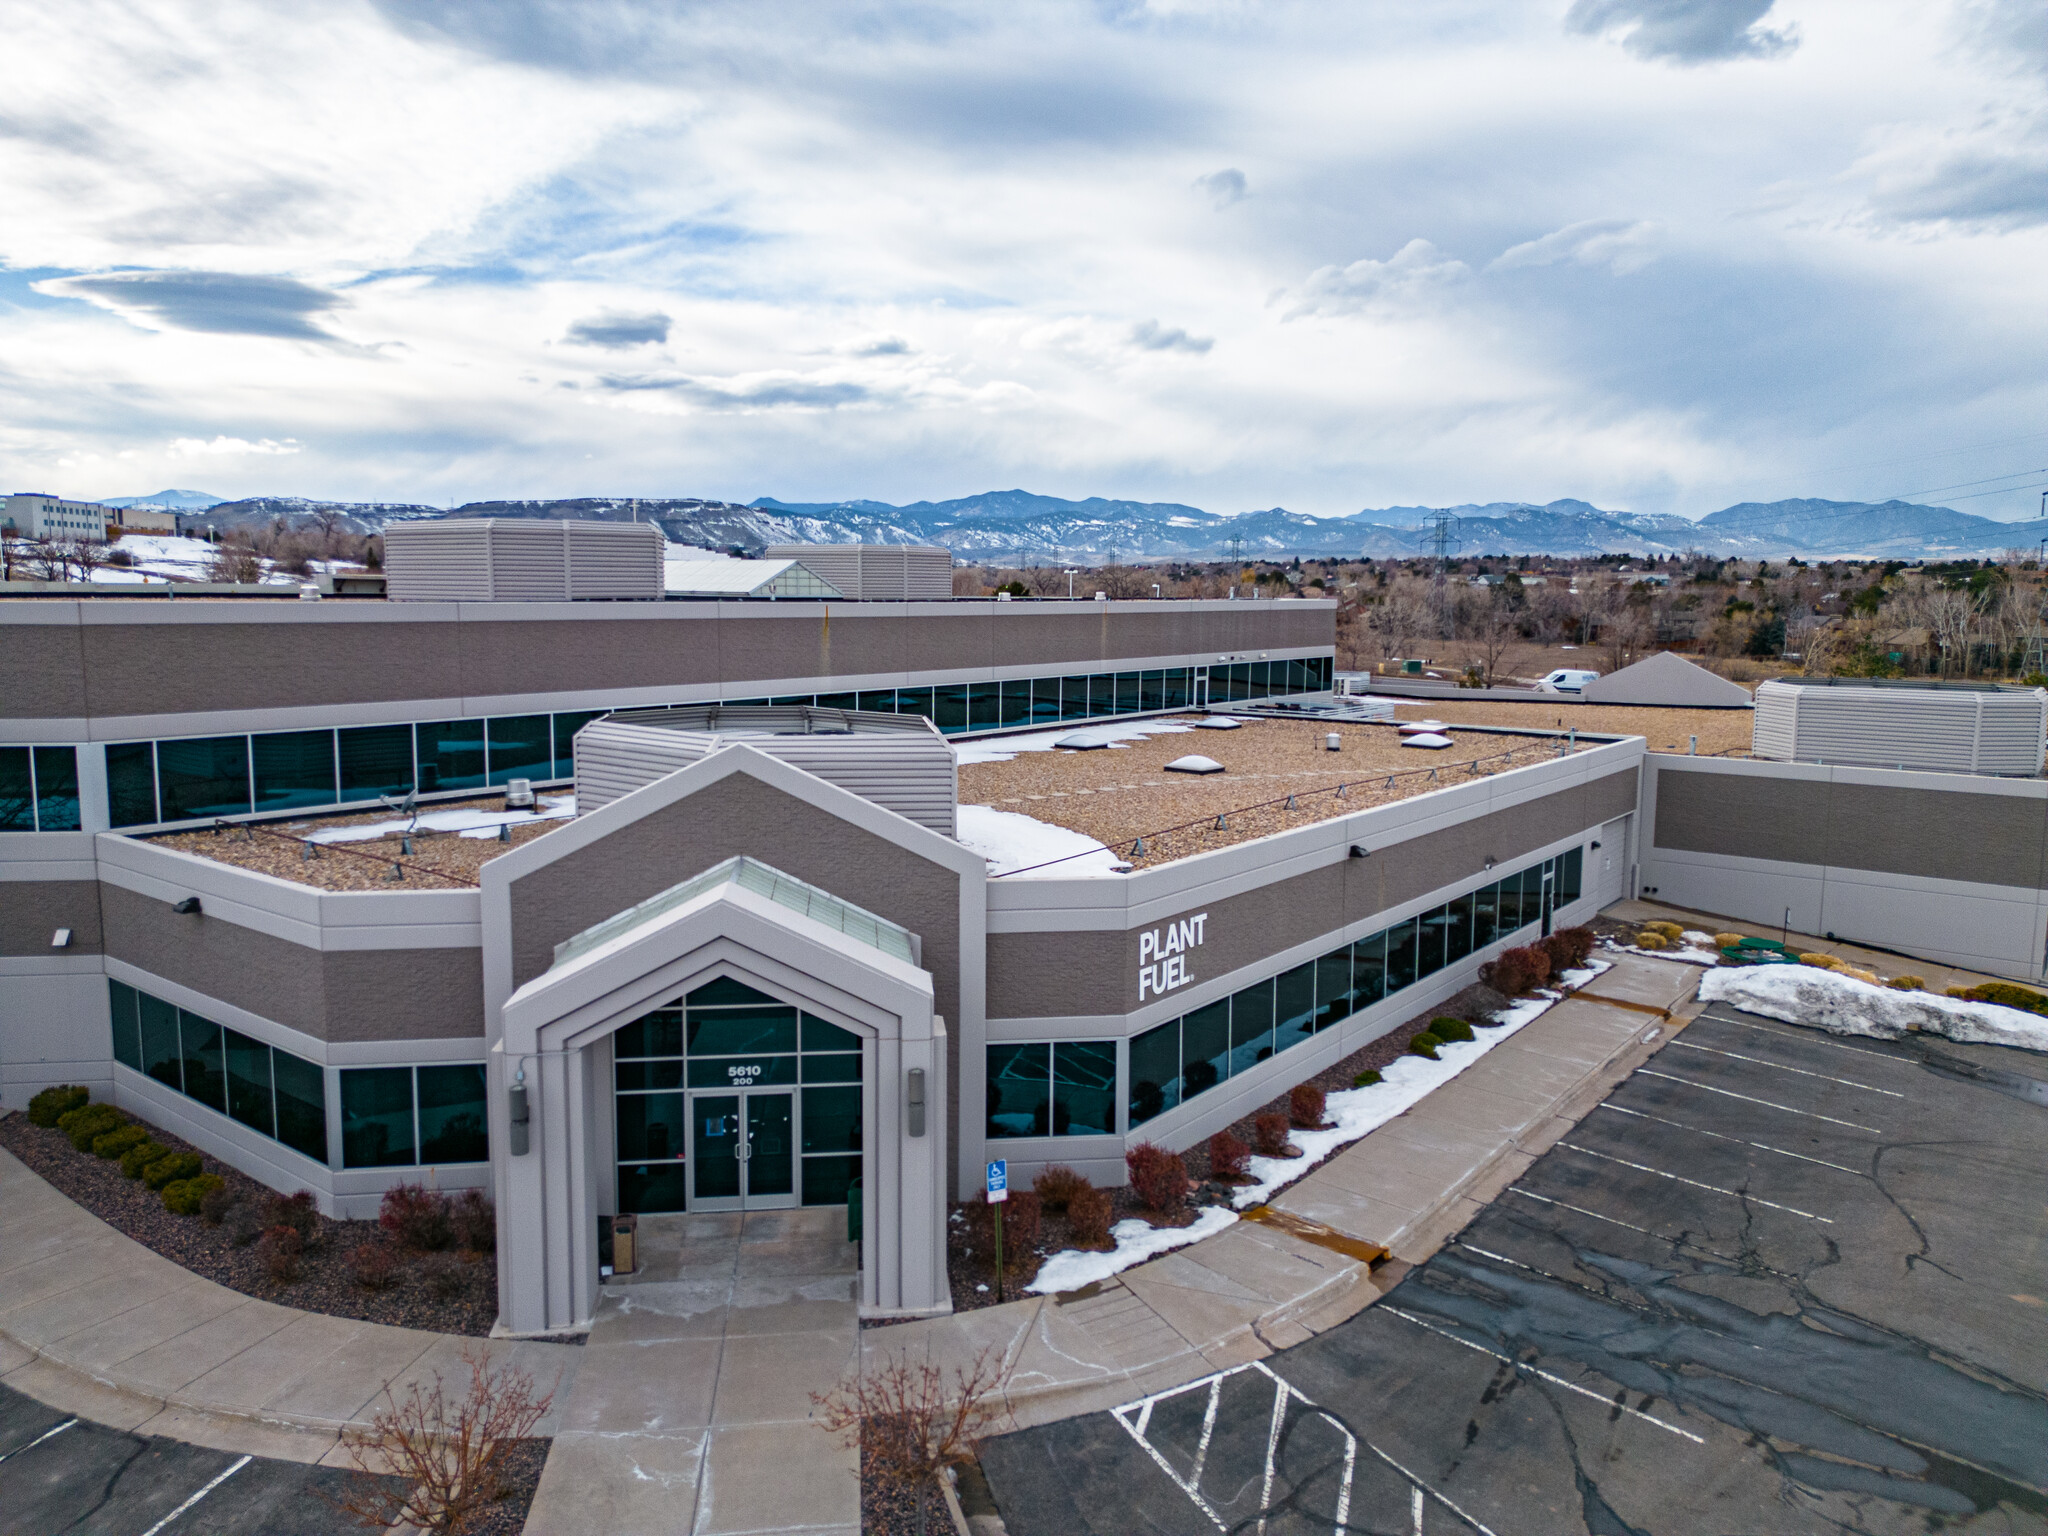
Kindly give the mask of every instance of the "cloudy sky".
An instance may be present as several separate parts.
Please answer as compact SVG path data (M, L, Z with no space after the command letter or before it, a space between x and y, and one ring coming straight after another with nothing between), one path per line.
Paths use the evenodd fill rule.
M9 7L0 90L0 488L115 496L163 489L425 502L583 494L915 500L1009 487L1337 515L1368 506L1581 496L1604 506L1698 514L1743 498L1912 496L2006 518L2034 511L2048 448L2048 7L2035 0L1418 0L1402 4L1196 0L926 4L383 0L379 3L69 0Z

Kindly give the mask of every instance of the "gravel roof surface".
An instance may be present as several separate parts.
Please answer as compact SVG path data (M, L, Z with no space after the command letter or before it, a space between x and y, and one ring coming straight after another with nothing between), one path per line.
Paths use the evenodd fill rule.
M1103 751L1023 751L1008 762L964 764L959 768L959 800L1024 814L1093 837L1140 867L1162 863L1554 758L1560 745L1554 738L1491 734L1454 737L1454 746L1434 751L1403 747L1392 725L1258 719L1235 731L1212 730L1148 738ZM1163 765L1194 750L1224 763L1227 772L1199 777L1165 774ZM1342 738L1339 752L1326 751L1323 738L1333 732ZM1527 720L1531 730L1549 730L1549 721ZM1144 851L1131 855L1129 846L1142 834Z
M1687 752L1689 735L1698 735L1701 755L1748 755L1752 740L1753 713L1745 709L1710 709L1584 704L1549 698L1527 703L1512 701L1400 700L1395 713L1400 720L1439 719L1451 724L1517 727L1533 730L1576 730L1618 735L1640 735L1646 738L1649 750Z

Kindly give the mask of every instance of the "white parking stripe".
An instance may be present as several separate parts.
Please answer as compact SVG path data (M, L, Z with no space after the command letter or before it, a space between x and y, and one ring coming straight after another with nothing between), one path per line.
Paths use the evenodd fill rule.
M1638 1069L1638 1075L1651 1077L1674 1082L1706 1092L1728 1097L1840 1126L1873 1135L1883 1134L1873 1128L1743 1094L1711 1086L1697 1081L1655 1071L1646 1067Z
M253 1460L252 1456L245 1454L189 1497L175 1509L145 1531L141 1536L157 1536L180 1516L195 1506L215 1489Z
M1741 1026L1780 1039L1795 1040L1827 1047L1908 1068L1917 1068L1918 1063L1908 1057L1897 1056L1863 1047L1851 1045L1815 1032L1795 1031L1788 1027L1773 1027L1747 1020L1732 1018L1716 1014L1702 1015L1715 1023Z
M1750 1261L1741 1260L1708 1247L1682 1235L1672 1236L1659 1233L1580 1206L1546 1197L1514 1186L1507 1192L1529 1200L1563 1209L1598 1221L1605 1222L1647 1236L1658 1242L1692 1249L1734 1264L1749 1263L1755 1268L1789 1279L1799 1279L1795 1275Z
M1724 1140L1815 1164L1860 1177L1864 1176L1860 1171L1846 1166L1765 1144L1759 1143L1671 1120L1662 1117L1628 1109L1609 1103L1601 1103L1596 1108L1648 1120L1711 1138Z
M1704 1445L1703 1438L1682 1428L1627 1406L1588 1388L1454 1334L1406 1311L1383 1302L1374 1311L1389 1313L1448 1340L1511 1365L1518 1370L1541 1378L1567 1390L1589 1398L1607 1408L1619 1410L1698 1444Z
M1581 1147L1561 1140L1558 1145L1599 1160L1610 1162L1704 1190L1829 1224L1833 1224L1831 1219L1739 1191L1726 1189L1690 1179L1655 1168Z
M4 1454L0 1454L1 1463L38 1445L80 1422L74 1417L58 1424L24 1445Z
M1774 1070L1815 1078L1891 1097L1905 1099L1905 1094L1866 1084L1793 1067L1765 1059L1707 1047L1680 1039L1671 1042L1675 1047L1719 1055L1727 1058L1766 1066Z

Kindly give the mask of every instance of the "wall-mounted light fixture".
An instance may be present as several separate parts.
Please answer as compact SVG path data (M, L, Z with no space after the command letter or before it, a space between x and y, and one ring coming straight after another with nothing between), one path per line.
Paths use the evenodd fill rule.
M172 909L175 913L183 915L194 915L202 913L201 903L196 896L187 896L173 905Z
M54 931L51 946L54 950L68 948L71 943L73 930L69 928L59 928Z
M1488 856L1484 861L1484 869L1489 871L1496 866L1497 861L1493 856Z
M926 1075L923 1068L910 1068L907 1075L906 1103L908 1136L915 1138L924 1136L926 1113L925 1080Z
M1596 851L1600 850L1602 845L1598 840L1591 842L1590 846L1591 850Z
M515 1157L526 1155L530 1149L530 1113L523 1065L516 1070L514 1080L508 1091L510 1139L510 1154Z
M1362 845L1352 844L1349 849L1349 856L1353 858L1366 858L1370 856L1370 851Z

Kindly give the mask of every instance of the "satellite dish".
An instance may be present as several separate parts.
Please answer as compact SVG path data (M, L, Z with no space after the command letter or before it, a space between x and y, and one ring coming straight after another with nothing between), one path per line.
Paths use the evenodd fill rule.
M409 818L408 834L416 830L418 817L417 792L416 787L407 792L402 799L380 794L378 798L389 809L399 815Z

